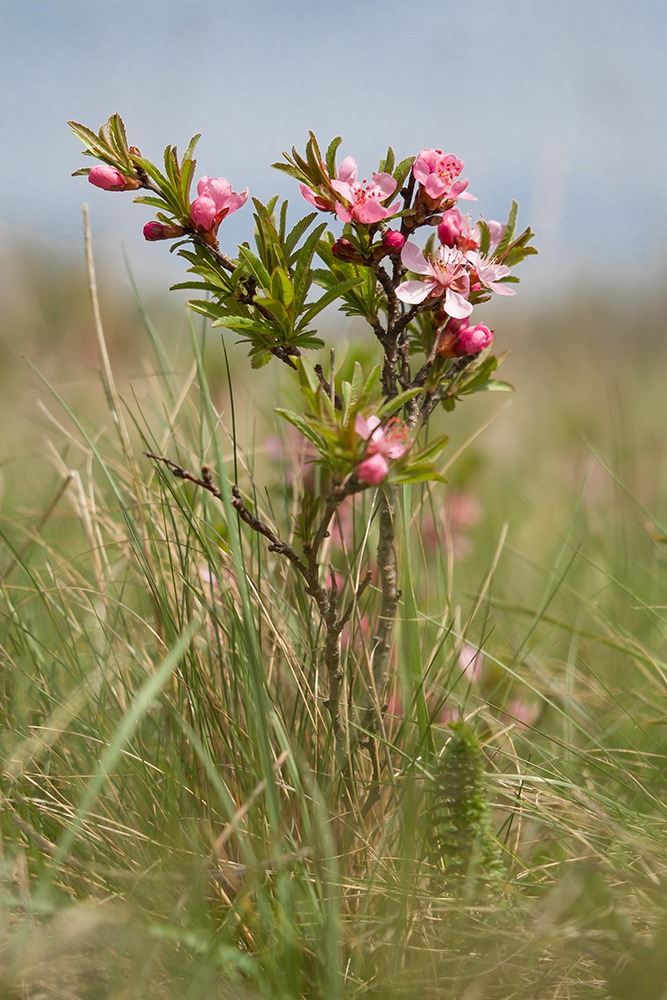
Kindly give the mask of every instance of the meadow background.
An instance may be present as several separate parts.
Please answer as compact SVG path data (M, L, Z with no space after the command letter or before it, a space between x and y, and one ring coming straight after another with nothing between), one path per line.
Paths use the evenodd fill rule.
M448 998L662 997L667 987L665 656L667 523L665 344L667 13L660 3L574 2L421 3L338 3L334 11L304 3L116 2L112 10L67 0L52 5L0 2L0 115L5 153L0 164L0 520L3 808L0 986L5 996L324 996L427 993ZM448 738L443 703L474 720L484 753L486 823L500 852L500 866L443 885L427 857L429 807L404 677L394 690L387 736L398 783L351 834L327 821L337 794L328 778L326 728L314 700L316 635L299 588L224 511L150 469L141 448L154 445L193 468L214 453L211 425L221 413L220 454L285 530L293 494L282 461L300 459L272 411L293 393L277 364L254 374L230 338L227 364L219 337L188 317L182 294L165 290L183 275L180 262L140 235L149 210L69 176L83 162L66 118L96 127L120 111L132 140L150 157L202 130L198 174L221 175L263 200L277 192L299 203L294 185L267 165L314 130L322 141L342 133L344 150L370 172L389 141L400 157L433 145L462 157L482 214L502 220L514 196L541 252L521 265L519 295L484 308L515 395L472 400L438 424L450 434L448 487L413 493L412 581L420 612L417 632L404 614L396 666L419 643L437 748ZM104 329L119 402L104 382L87 286L80 205L89 201ZM341 363L366 355L361 327L328 318ZM223 226L226 250L250 235L247 208ZM462 642L484 650L484 675L461 671ZM362 621L346 640L351 658L364 644ZM269 662L273 687L260 692L256 676ZM255 589L241 584L241 549Z

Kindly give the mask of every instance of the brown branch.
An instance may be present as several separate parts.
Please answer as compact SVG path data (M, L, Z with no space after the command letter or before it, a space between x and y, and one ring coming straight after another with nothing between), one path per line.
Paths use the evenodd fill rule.
M221 491L213 483L210 467L206 466L202 466L202 477L198 478L190 472L186 470L181 466L164 456L146 451L144 455L156 461L161 462L167 466L175 477L189 481L201 487L209 492L220 500L222 496Z
M321 385L329 398L332 398L332 387L326 379L324 375L322 364L317 364L313 367ZM343 410L343 399L334 389L333 396L334 407L339 410Z

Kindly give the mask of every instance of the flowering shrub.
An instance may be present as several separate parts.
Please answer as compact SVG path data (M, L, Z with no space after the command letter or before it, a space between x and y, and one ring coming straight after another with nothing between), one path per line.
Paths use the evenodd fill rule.
M339 639L351 613L340 605L339 585L324 573L322 547L341 508L350 496L378 487L378 573L383 601L373 637L371 660L374 689L364 726L372 732L379 728L399 595L395 536L397 484L442 478L435 464L448 439L442 434L424 444L421 434L436 407L451 410L465 396L485 391L509 391L510 386L492 377L499 361L485 352L494 338L492 329L472 319L475 308L495 294L514 295L518 279L511 270L534 250L530 228L516 235L517 204L513 204L506 224L463 216L457 203L471 199L460 158L428 148L397 163L391 146L370 179L358 180L358 166L350 155L335 164L341 138L334 139L323 154L312 132L303 155L294 150L273 166L295 178L305 201L316 210L288 226L288 204L273 197L266 206L254 198L255 248L243 243L234 257L220 247L220 232L228 215L245 207L249 190L236 194L226 178L203 175L192 200L197 135L179 160L175 146L164 150L164 172L127 142L123 121L115 114L97 133L78 123L69 124L99 166L75 171L107 191L139 190L135 200L156 210L156 218L143 227L147 241L172 240L193 278L175 286L197 292L189 307L210 318L213 326L234 331L248 347L254 369L277 359L295 372L304 398L303 411L276 410L312 444L322 471L322 496L312 496L313 483L304 483L297 544L282 539L251 512L237 485L232 487L233 505L249 528L266 536L273 551L287 558L304 580L326 632L323 655L329 681L328 710L339 742L346 727ZM309 362L304 353L325 346L315 327L318 314L335 301L344 314L363 318L378 348L380 364L366 373L358 363L349 382ZM152 456L180 475L221 497L208 468L197 478L164 456ZM338 236L317 219L322 212L343 226ZM414 241L423 229L429 234L423 246ZM361 581L355 600L368 582Z

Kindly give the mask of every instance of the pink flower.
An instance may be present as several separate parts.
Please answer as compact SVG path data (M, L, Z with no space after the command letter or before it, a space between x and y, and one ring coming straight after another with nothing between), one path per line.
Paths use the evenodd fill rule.
M539 705L530 705L524 702L520 698L516 698L507 705L504 713L502 713L505 718L515 722L518 729L526 729L532 726L536 722L540 712Z
M169 225L163 224L157 221L153 221L146 224L143 228L143 234L145 239L149 241L156 241L174 238L184 235L185 231L182 227L175 225Z
M491 262L476 251L469 251L464 255L471 265L481 285L496 293L504 295L516 295L516 290L498 280L510 274L510 268L506 265Z
M345 203L337 201L335 207L338 218L345 223L354 221L364 224L374 224L395 214L400 210L400 201L386 209L381 203L394 193L397 185L395 179L388 173L374 174L370 183L365 179L360 183L356 182L357 172L357 163L350 155L342 161L338 174L338 178L331 181L331 186L341 197Z
M450 247L456 247L465 251L477 249L480 245L481 235L477 226L473 227L469 216L464 216L455 208L451 208L443 213L442 221L438 227L438 235L443 245Z
M224 178L212 178L206 175L198 183L197 190L199 197L192 202L190 216L192 224L201 234L214 240L220 223L225 217L241 208L248 199L248 189L240 193L233 192L230 183Z
M141 183L136 179L127 177L114 167L107 165L99 165L92 168L88 175L89 182L96 186L108 191L117 191L137 189L141 187Z
M458 249L441 246L429 263L419 248L408 240L404 246L401 255L402 262L409 270L427 277L427 281L409 280L402 283L396 288L396 295L400 300L409 304L417 304L423 302L427 297L445 295L444 309L453 318L462 319L471 314L473 306L467 301L470 289L469 277L465 268L466 256Z
M441 150L425 149L418 154L413 166L413 174L418 183L422 186L426 195L436 201L448 200L455 201L459 199L478 200L464 190L468 187L469 180L457 180L465 164L454 156L443 154Z
M463 647L458 658L458 664L462 673L468 672L468 676L478 682L481 680L483 669L483 655L482 651L466 643Z
M385 479L389 472L388 459L395 460L401 458L411 447L410 443L404 443L408 433L408 428L395 418L383 427L379 418L373 415L366 419L357 413L355 420L355 431L363 440L367 441L365 452L366 457L356 468L357 477L369 485L377 485Z

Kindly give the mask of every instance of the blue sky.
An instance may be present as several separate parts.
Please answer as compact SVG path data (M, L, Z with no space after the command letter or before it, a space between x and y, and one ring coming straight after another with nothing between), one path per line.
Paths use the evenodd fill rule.
M667 175L667 6L660 0L639 0L632 8L618 0L510 0L339 2L334 5L257 0L117 0L99 5L81 0L0 0L0 119L4 151L0 167L0 242L20 234L80 253L80 203L89 201L98 256L108 267L122 269L122 243L140 280L176 280L182 267L157 244L145 244L140 230L152 213L126 195L102 193L69 173L87 163L65 123L70 117L96 128L115 110L123 114L131 140L154 159L168 142L184 147L192 133L202 131L198 174L222 175L263 200L279 191L300 208L297 186L268 167L287 147L303 145L311 127L325 144L336 133L344 136L342 155L353 154L366 176L390 142L400 157L434 146L463 158L471 190L479 199L472 212L503 219L513 196L520 202L520 222L534 226L541 255L521 265L530 285L555 288L577 270L613 275L664 266ZM220 236L230 247L251 234L248 207L228 221Z

